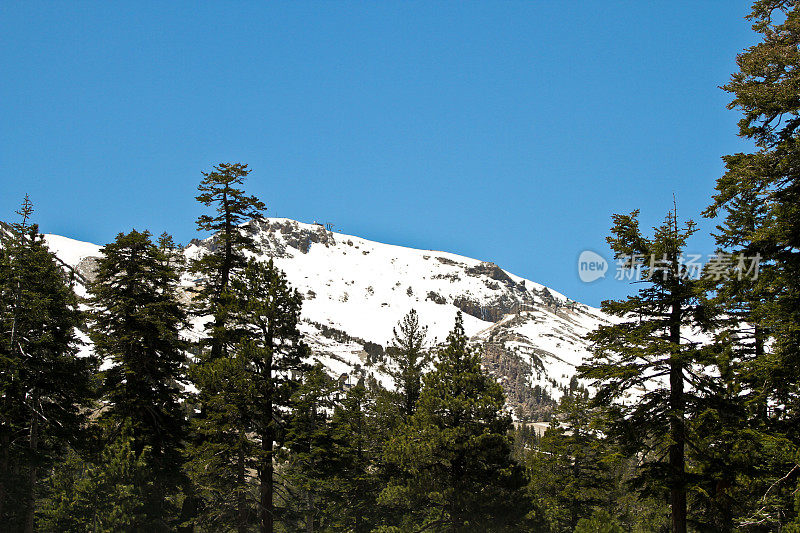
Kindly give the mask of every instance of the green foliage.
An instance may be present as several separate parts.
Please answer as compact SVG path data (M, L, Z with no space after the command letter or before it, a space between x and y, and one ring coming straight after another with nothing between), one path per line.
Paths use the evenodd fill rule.
M383 505L405 509L401 528L425 528L434 531L503 531L518 528L526 509L522 490L524 482L521 468L512 459L509 433L511 420L504 410L504 396L499 385L481 371L479 355L468 347L460 312L453 330L438 355L434 370L425 376L423 389L414 414L387 445L386 458L395 464L400 473L384 490L380 498Z
M151 510L153 494L159 492L153 481L162 476L160 470L164 467L154 465L151 461L150 448L146 447L139 454L134 449L136 445L130 426L125 425L115 439L105 444L97 461L86 461L72 450L48 479L37 521L38 528L43 531L75 532L164 531L171 530L159 516L153 516Z
M724 216L715 236L721 252L761 258L758 276L742 276L733 268L713 285L720 316L731 320L722 321L716 341L726 351L728 392L738 398L738 418L730 422L712 417L709 422L725 430L725 445L734 451L735 467L726 471L729 522L744 529L780 528L798 516L791 494L797 483L800 436L797 421L800 411L800 256L800 185L795 163L800 155L797 85L800 80L800 4L795 0L756 0L748 17L762 40L737 56L738 70L723 88L734 97L728 108L742 111L738 135L755 143L754 151L723 156L727 172L717 180L716 194L705 215L709 217Z
M178 276L169 237L163 235L158 247L151 241L149 233L134 230L127 234L119 234L114 242L104 246L96 271L96 280L90 285L91 333L97 355L113 364L103 374L102 395L108 406L101 414L100 422L112 436L125 426L129 427L133 440L133 451L138 456L148 447L155 477L146 481L153 488L148 491L149 499L145 511L147 523L162 523L162 529L174 518L174 511L164 505L168 495L175 492L181 480L182 447L186 432L184 414L180 402L183 393L179 381L184 375L187 343L181 340L180 332L186 325L186 317L177 293Z
M219 358L193 368L193 380L202 389L203 414L193 419L192 424L195 440L190 449L189 472L203 506L199 522L210 530L229 531L235 526L246 527L256 523L257 517L252 474L258 466L258 445L247 432L250 425L250 399L255 396L255 384L249 380L248 359L238 352L233 352L229 357Z
M332 517L327 506L336 492L336 445L329 414L334 408L337 385L325 372L321 364L317 364L304 374L302 384L293 396L294 413L287 431L287 452L284 456L285 465L282 472L285 506L283 520L290 530L325 530L331 526Z
M399 412L404 419L408 419L414 412L421 389L423 372L430 363L430 356L425 347L427 327L420 324L417 312L413 308L393 330L391 345L386 352L384 360L380 365L380 369L392 378L396 389L393 395Z
M655 229L653 238L644 237L639 229L638 210L628 215L614 215L612 234L607 240L624 267L639 271L645 284L636 294L622 301L603 301L603 311L622 318L619 322L601 327L588 336L594 345L594 353L591 359L579 369L582 377L592 380L597 389L596 404L603 406L613 415L613 422L608 428L609 435L625 446L627 453L643 455L640 482L642 487L654 495L665 488L670 494L674 531L686 531L687 487L693 483L693 477L687 476L686 457L687 443L696 444L686 421L709 407L718 397L719 384L711 371L716 363L713 351L700 349L697 343L685 341L684 330L703 330L712 326L704 301L701 282L689 276L680 260L688 238L697 230L691 220L681 229L673 212L669 213L663 224ZM717 402L715 408L724 408L724 402ZM698 450L696 445L689 448L692 453Z
M540 518L547 523L549 531L573 531L579 519L590 516L595 507L613 507L620 494L615 469L620 461L617 450L601 435L602 419L590 405L588 393L584 390L579 390L573 395L565 395L561 400L555 418L548 429L528 455L527 467L529 480L528 491Z
M239 340L228 353L227 357L213 358L204 353L192 373L199 390L204 413L194 419L193 423L198 439L192 450L192 476L205 503L204 522L218 528L227 523L236 523L239 528L258 521L271 525L274 520L273 498L275 445L282 446L293 406L292 397L299 386L298 377L306 368L304 361L308 354L308 348L302 341L298 326L302 300L297 291L290 289L284 275L273 264L250 260L240 274L231 281L232 305L229 310L229 327L235 330ZM254 495L253 483L258 478L259 496Z
M49 251L36 226L29 223L32 207L27 196L20 212L23 221L13 225L10 235L3 234L0 250L0 387L2 398L0 405L0 521L10 529L32 531L35 507L35 497L41 474L63 455L66 443L72 442L80 435L93 394L92 374L97 365L94 357L78 356L80 344L76 336L77 329L82 326L82 315L68 275Z
M590 518L584 518L580 520L574 530L574 533L624 533L625 530L618 524L608 512L601 509L594 512Z
M246 266L245 251L256 251L252 236L242 224L251 219L260 220L266 206L254 196L247 196L239 187L250 172L246 164L235 164L221 163L208 173L203 173L204 178L198 187L200 194L195 198L206 207L214 207L214 214L204 214L197 219L198 231L213 232L211 251L192 261L190 271L202 277L203 282L196 299L197 307L196 312L201 315L210 315L214 318L207 326L213 358L221 356L236 340L228 326L228 314L234 298L229 289L232 278Z

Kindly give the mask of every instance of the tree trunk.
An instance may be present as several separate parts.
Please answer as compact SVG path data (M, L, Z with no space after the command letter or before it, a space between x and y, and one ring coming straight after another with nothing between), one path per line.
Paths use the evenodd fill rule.
M181 508L180 521L183 525L177 528L178 533L194 533L194 520L197 515L197 499L195 496L194 486L187 484L187 488L184 489L186 495Z
M273 506L273 447L274 435L272 418L273 414L272 402L271 399L267 403L267 407L265 417L268 421L265 433L262 437L262 445L263 455L261 468L260 491L261 533L273 533L274 529Z
M308 511L307 509L306 528L306 533L314 533L314 522L313 501L313 497L310 489L307 493L307 503Z
M670 492L672 527L672 533L687 533L687 508L685 478L685 435L684 418L685 406L683 364L680 358L680 343L681 307L678 302L673 302L670 320L670 347L672 351L670 358L670 436L672 443L669 448Z
M35 491L37 478L36 459L36 454L38 447L39 420L36 412L32 412L29 446L32 453L32 462L30 466L29 474L28 478L26 515L24 533L34 533L35 500ZM31 401L35 407L38 402L38 398L34 396Z

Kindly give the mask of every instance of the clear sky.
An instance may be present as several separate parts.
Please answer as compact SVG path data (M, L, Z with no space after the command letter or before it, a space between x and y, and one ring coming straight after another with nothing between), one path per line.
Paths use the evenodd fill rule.
M268 203L269 215L330 222L341 231L388 243L447 251L487 260L593 306L632 289L609 278L583 284L577 276L576 257L587 248L609 256L606 240L611 214L640 208L649 227L661 221L676 195L680 216L697 218L703 231L690 246L698 253L712 252L711 221L700 220L722 168L721 155L749 149L735 134L739 112L725 109L730 97L719 88L736 69L735 55L757 41L746 19L749 3L737 0L669 1L551 1L519 2L0 2L0 219L10 220L24 193L30 193L42 231L102 244L131 228L167 231L184 243L198 235L194 222L202 208L194 199L202 171L219 162L247 162L253 170L246 189Z

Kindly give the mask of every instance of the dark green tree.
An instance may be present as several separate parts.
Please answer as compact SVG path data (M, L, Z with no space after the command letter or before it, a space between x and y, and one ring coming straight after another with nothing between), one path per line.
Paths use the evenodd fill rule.
M321 364L317 364L303 374L302 384L293 396L293 414L287 433L282 482L283 499L286 503L283 513L283 522L289 531L303 530L307 533L330 530L334 519L329 512L332 495L336 493L335 480L336 464L334 436L330 420L331 414L336 404L337 385L331 377L327 375Z
M167 504L167 497L175 492L181 478L182 448L186 433L186 422L180 402L183 393L179 380L185 376L187 343L181 339L180 332L186 325L186 316L179 299L177 284L179 275L175 268L171 239L163 235L159 247L152 242L149 233L134 230L127 234L119 234L114 242L104 246L96 271L96 278L90 287L91 334L96 354L112 364L103 374L102 394L108 406L99 417L112 441L123 427L130 427L133 443L133 451L138 457L146 447L150 449L149 459L152 469L151 488L143 516L147 530L168 530L173 513Z
M306 367L304 360L310 355L298 329L302 299L298 292L290 288L283 273L270 261L266 263L251 259L240 273L231 280L231 293L234 303L229 314L229 327L235 330L239 340L228 353L228 357L211 360L197 368L197 382L205 392L205 416L195 419L195 427L203 438L195 450L194 469L199 485L204 487L211 520L221 524L223 516L218 514L226 508L241 531L257 521L262 532L274 532L275 516L274 495L276 446L282 446L292 407L291 399L299 384L299 377ZM251 470L257 471L258 497L255 501L252 494Z
M150 458L150 448L146 447L139 454L134 450L136 446L130 426L127 422L112 440L106 442L100 450L95 460L88 461L72 449L49 477L43 491L43 496L37 524L40 530L76 533L88 531L108 533L123 531L158 531L158 525L151 527L150 507L153 493L159 490L154 484L154 470Z
M512 459L510 434L511 420L505 410L505 401L501 387L482 371L478 353L469 347L460 312L453 330L438 355L434 370L426 375L416 411L409 421L387 445L386 456L406 474L393 480L380 496L385 505L405 507L406 514L399 530L462 531L518 531L527 511L524 496L524 480L522 468Z
M48 249L36 226L29 223L33 209L27 196L21 210L22 221L12 225L10 232L0 235L0 389L2 396L0 407L0 520L8 530L32 532L35 528L36 495L44 473L66 453L68 445L80 436L93 397L92 376L97 363L93 357L79 354L80 343L76 335L84 320L69 275Z
M605 312L620 317L619 322L599 328L588 337L594 344L594 355L580 370L581 377L592 380L597 388L596 402L617 415L615 424L608 430L615 438L626 439L631 453L644 454L643 479L651 486L665 485L669 493L673 533L684 533L687 529L687 489L689 482L686 471L687 416L701 409L701 401L705 395L714 393L713 379L702 369L715 362L697 343L687 340L684 333L692 328L708 328L706 310L700 303L700 282L689 274L681 257L688 238L697 230L691 221L680 229L675 212L670 212L662 225L656 228L652 238L645 237L639 229L638 210L628 215L614 215L612 235L607 239L622 267L639 272L645 285L637 294L620 301L604 301L602 307Z
M203 414L192 419L192 428L195 439L190 448L189 471L198 497L202 502L198 521L205 529L213 531L248 531L258 523L257 498L254 474L259 466L259 445L248 431L252 426L251 407L256 396L256 385L250 379L249 362L245 354L235 350L230 352L228 357L221 357L194 367L192 371L193 380L203 392Z
M615 469L619 460L617 451L603 436L603 419L597 408L591 406L588 393L585 389L579 388L572 394L567 394L561 399L553 421L538 443L528 454L527 464L529 479L528 491L537 509L540 520L546 522L548 531L572 533L580 519L590 517L596 508L613 509L619 496Z
M430 363L430 356L425 347L427 327L420 324L417 312L413 308L398 324L393 330L393 337L390 345L386 352L384 360L380 366L381 370L393 379L398 407L402 417L407 420L414 413L421 389L423 372Z
M723 88L734 97L728 109L739 109L743 115L739 123L739 136L755 143L752 151L724 156L726 173L718 179L713 203L704 214L710 217L725 215L716 236L722 252L761 258L757 278L747 275L743 281L735 270L717 285L721 312L738 321L721 329L720 342L728 342L731 382L741 384L740 395L744 401L747 421L739 426L753 432L741 438L762 448L749 459L752 471L744 475L744 483L758 498L751 499L752 515L739 520L743 527L767 526L778 528L800 513L790 494L797 491L800 468L797 458L800 444L800 321L800 176L796 163L800 154L800 99L796 88L800 78L800 3L795 0L756 0L748 17L761 40L737 56L738 70Z
M197 221L198 230L212 233L210 251L191 262L190 270L203 278L197 299L199 306L197 312L201 315L211 315L212 320L207 327L210 345L210 358L214 359L223 355L234 341L228 319L233 297L230 293L230 283L233 276L244 268L246 263L245 251L255 251L255 244L252 236L242 224L253 219L261 219L266 206L254 196L247 196L240 187L250 171L244 163L221 163L208 173L203 172L204 178L198 187L200 194L195 198L205 206L214 208L214 213L201 215Z
M380 432L377 426L376 408L378 408L374 391L367 387L363 379L343 393L336 405L330 422L333 447L332 462L332 492L326 506L333 519L333 528L338 531L351 531L355 533L365 533L373 530L383 519L381 510L377 505L377 497L384 485L379 475L381 446Z
M234 325L242 331L242 338L237 349L248 363L248 379L255 385L255 393L251 401L250 410L252 425L250 431L260 443L258 474L259 478L259 494L260 530L264 533L274 532L274 508L273 497L275 444L282 445L288 417L291 413L291 397L299 385L299 377L306 367L305 359L310 354L298 328L302 301L300 294L289 286L284 274L270 260L267 264L251 258L240 277L233 280L232 289L238 303L232 317Z

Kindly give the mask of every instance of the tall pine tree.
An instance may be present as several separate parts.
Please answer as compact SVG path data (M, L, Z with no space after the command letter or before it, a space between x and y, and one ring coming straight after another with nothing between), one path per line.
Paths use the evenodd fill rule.
M687 529L687 485L686 451L689 440L686 421L688 416L701 410L703 397L714 392L713 378L700 369L713 363L697 343L687 340L685 333L708 326L705 307L700 305L701 283L690 275L681 256L688 238L697 230L690 220L683 228L679 227L675 212L670 212L662 225L656 228L652 239L642 235L636 211L628 215L615 215L611 236L607 239L622 267L639 273L645 285L637 294L620 301L604 301L602 307L605 312L620 317L620 322L598 328L589 338L594 344L594 355L580 370L583 378L592 380L597 388L596 401L617 414L616 423L609 430L615 438L626 439L631 451L644 454L643 480L654 486L665 484L669 494L673 533L685 533Z
M91 335L97 355L113 363L104 373L102 391L107 407L101 415L111 441L116 439L123 427L129 428L133 439L133 451L137 457L148 447L152 471L152 488L140 527L155 530L169 530L172 514L166 504L167 496L175 492L180 481L182 460L182 445L187 431L181 402L182 391L179 382L185 371L187 343L181 339L180 332L186 325L186 317L177 292L178 275L169 237L163 235L159 247L153 243L149 233L134 230L127 234L119 234L114 242L104 246L96 271L96 278L90 287Z
M212 321L207 327L210 340L210 358L214 359L224 355L233 340L228 322L231 303L230 284L232 277L246 265L245 251L256 251L252 237L241 224L252 219L260 219L267 206L254 196L247 196L240 187L250 172L246 164L236 163L221 163L208 173L203 172L204 178L198 187L200 194L195 198L205 206L214 208L214 213L201 215L197 221L198 231L212 232L212 244L210 252L192 261L190 267L192 272L204 278L196 301L200 304L198 311L199 315L211 315Z
M717 243L724 252L762 258L756 281L749 276L742 282L737 275L729 276L717 285L723 312L739 321L724 328L732 357L732 381L741 383L741 394L746 400L749 420L744 426L761 432L754 440L765 445L763 456L752 461L757 467L755 474L763 482L750 488L760 494L757 511L742 523L781 526L800 513L800 501L793 505L791 493L800 486L800 423L800 233L800 172L796 163L800 154L800 100L797 89L800 77L800 4L797 0L756 0L748 17L761 40L737 56L738 70L723 88L734 97L728 109L740 109L739 136L755 143L752 151L725 156L726 173L718 179L713 203L704 214L710 217L725 215L717 235Z
M231 281L232 304L228 322L239 341L231 347L227 357L210 360L196 369L197 382L205 392L204 415L195 419L195 426L202 438L194 452L194 471L199 485L204 487L210 520L218 524L225 516L232 517L241 532L257 521L262 532L273 532L275 527L274 486L275 445L282 446L292 405L291 398L299 384L299 376L304 371L308 350L298 329L302 297L289 287L284 275L272 262L264 263L252 258ZM253 497L250 470L257 472L258 498Z
M81 433L93 395L92 377L96 364L95 358L78 355L80 344L75 332L82 326L82 317L69 275L48 249L36 226L29 223L33 208L26 196L21 211L22 221L13 225L10 234L3 234L0 243L0 388L3 397L0 407L0 519L8 530L32 532L35 528L36 496L42 477L53 463L67 452L67 448Z
M422 376L426 366L430 364L430 356L425 347L427 327L420 324L417 312L413 308L398 324L393 330L393 337L381 366L381 370L393 379L399 411L404 419L408 419L414 412L421 392Z

